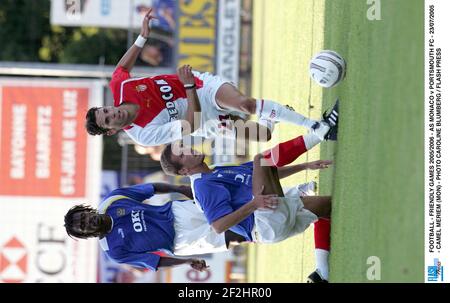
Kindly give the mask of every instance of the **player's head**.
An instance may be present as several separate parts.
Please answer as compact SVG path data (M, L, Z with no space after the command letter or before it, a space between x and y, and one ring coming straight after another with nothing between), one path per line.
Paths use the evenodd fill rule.
M164 172L169 175L190 175L193 168L196 168L203 164L204 162L205 155L200 153L189 147L183 147L181 140L179 142L168 144L163 151L161 157L161 166Z
M100 214L94 209L89 206L83 205L76 205L69 210L65 216L64 220L65 222L64 226L68 235L72 237L84 239L92 237L102 237L110 231L111 226L111 222L108 215L104 214Z
M94 107L89 110L86 115L86 122L85 126L88 133L92 135L112 135L130 124L130 114L125 110L119 107L109 106L104 107Z

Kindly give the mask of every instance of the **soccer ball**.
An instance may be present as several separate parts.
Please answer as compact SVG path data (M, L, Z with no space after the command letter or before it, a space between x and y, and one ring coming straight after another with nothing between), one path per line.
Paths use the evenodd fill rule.
M309 67L311 76L319 85L323 87L328 88L335 86L345 77L346 71L346 61L337 52L330 50L323 50L318 53L311 59Z

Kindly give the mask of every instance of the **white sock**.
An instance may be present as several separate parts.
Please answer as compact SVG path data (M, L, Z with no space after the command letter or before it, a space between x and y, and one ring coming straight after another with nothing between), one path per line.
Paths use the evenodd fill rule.
M275 121L279 121L290 122L297 125L306 127L311 128L317 121L312 120L296 112L291 110L285 106L270 100L258 99L256 102L256 114L258 118L263 118Z
M328 261L329 251L321 249L315 249L316 265L316 269L322 277L323 279L328 280L329 278L329 270Z
M315 146L321 142L322 142L322 139L317 136L317 135L313 133L310 133L303 136L303 139L305 143L305 146L308 151Z
M276 122L265 118L261 118L259 119L258 120L258 124L267 127L270 131L272 134L276 123Z

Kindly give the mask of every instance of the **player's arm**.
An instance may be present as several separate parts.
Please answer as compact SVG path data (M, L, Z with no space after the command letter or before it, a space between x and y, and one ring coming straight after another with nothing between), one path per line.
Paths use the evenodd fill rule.
M136 61L145 43L146 39L148 39L150 33L149 24L150 21L156 17L151 15L152 9L150 9L146 14L143 20L140 33L140 37L136 41L127 51L117 64L116 68L120 67L124 68L129 71L133 68Z
M291 175L307 169L314 170L319 169L328 168L328 166L332 164L332 160L316 160L318 161L309 162L295 165L280 167L278 169L278 175L280 179L287 177Z
M173 193L174 192L180 193L192 199L193 197L192 192L190 186L180 185L174 185L166 183L153 183L153 187L155 191L155 194Z
M190 264L191 267L196 270L201 271L202 271L210 266L207 266L205 260L199 259L190 258L188 259L181 259L169 257L161 257L159 262L158 267L170 267L183 264Z
M145 184L140 184L113 190L108 196L120 195L125 196L137 201L144 201L147 199L151 198L155 193L155 189L152 183L143 183Z
M261 195L262 189L260 194L255 195L253 200L245 204L235 211L216 220L211 224L215 232L219 234L238 224L259 208L272 209L276 208L278 204L278 199L277 195Z
M186 114L185 121L187 121L188 125L183 125L182 132L183 135L188 135L195 131L200 125L198 122L197 125L194 125L194 121L195 113L201 111L200 103L196 89L194 76L192 72L192 67L189 65L183 65L177 70L177 74L180 80L184 84L188 101L188 106Z

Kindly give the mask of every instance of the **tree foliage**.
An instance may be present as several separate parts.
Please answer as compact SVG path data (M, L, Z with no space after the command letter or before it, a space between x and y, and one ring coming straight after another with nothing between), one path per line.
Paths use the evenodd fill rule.
M0 61L30 61L95 64L101 62L114 65L120 58L126 50L127 30L52 26L50 22L50 0L0 0Z

